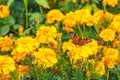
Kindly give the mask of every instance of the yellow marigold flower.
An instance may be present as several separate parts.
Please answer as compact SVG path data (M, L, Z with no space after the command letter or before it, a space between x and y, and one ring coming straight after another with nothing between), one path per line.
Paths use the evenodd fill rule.
M113 21L118 21L119 23L120 19L120 14L116 14L118 15L114 15Z
M95 73L100 75L104 75L105 73L105 67L104 62L100 61L95 68Z
M75 13L74 12L71 12L67 13L62 23L63 25L63 29L67 31L68 32L72 32L73 31L72 28L74 28L76 25L77 24L75 18Z
M108 12L104 12L104 18L108 20L112 20L114 16L113 14Z
M109 68L114 68L114 65L118 63L116 62L118 59L118 54L119 54L117 49L112 48L108 48L104 50L104 57L102 59L108 67Z
M24 30L24 29L25 28L21 27L19 28L18 29L19 35L22 35Z
M110 25L107 27L111 29L116 33L117 32L120 32L120 26L119 21L112 21Z
M50 10L47 14L47 23L52 23L56 21L59 22L63 20L64 19L64 15L63 14L60 10L56 9L52 9L54 10Z
M25 73L28 77L29 75L30 70L29 66L18 65L17 70L18 68L17 72L18 70L18 74L19 78L24 76Z
M82 24L80 25L87 23L89 18L93 15L90 14L90 10L88 9L79 9L81 10L76 10L75 13L75 18L76 22Z
M87 59L90 55L96 55L98 50L98 46L97 41L93 40L91 40L93 41L85 45L81 46L80 46L73 44L71 40L68 42L64 42L63 47L62 46L63 50L64 53L67 49L68 51L68 53L67 54L71 61L71 62L75 63L79 60L83 59Z
M0 18L8 17L10 12L9 8L8 7L4 5L0 5Z
M49 26L42 26L37 30L36 35L36 40L40 43L47 43L47 44L51 42L54 42L57 35L57 32L56 27L52 26L51 27Z
M39 68L41 65L46 68L51 67L56 63L57 63L56 53L54 52L55 51L49 48L39 48L38 52L34 52L33 54L35 57L35 62L39 62L38 63Z
M99 47L97 41L92 39L92 41L84 46L82 47L88 47L88 50L87 51L89 55L96 55L98 51Z
M112 7L114 7L118 4L118 0L103 0L103 5L108 5Z
M81 47L82 46L76 46L70 50L67 54L70 59L71 63L74 64L79 60L82 60L82 58L88 58L89 55L87 54L86 53ZM82 54L84 55L81 55Z
M15 69L15 64L14 60L10 57L6 55L2 56L0 56L0 74L9 74L9 73L14 71Z
M92 19L94 24L98 24L100 21L101 23L104 17L104 13L103 10L99 10L93 14ZM99 15L99 16L98 17L98 15Z
M26 55L30 55L39 47L39 43L36 41L37 40L31 37L22 37L16 40L16 45L13 51L12 52L13 57L16 61L23 60L25 59Z
M112 22L111 23L108 27L114 31L115 32L120 32L120 28L119 30L120 26L120 23L119 25L120 19L120 14L116 15L115 15Z
M115 37L115 32L111 29L105 29L100 32L100 37L105 41L113 41Z
M12 49L13 48L14 40L11 39L11 37L6 36L4 37L0 37L0 50L3 51L8 51Z
M76 47L72 42L72 40L67 41L69 42L64 42L62 47L63 51L64 52L68 50L71 50Z
M120 40L115 39L113 42L113 48L118 48L116 47L120 46Z

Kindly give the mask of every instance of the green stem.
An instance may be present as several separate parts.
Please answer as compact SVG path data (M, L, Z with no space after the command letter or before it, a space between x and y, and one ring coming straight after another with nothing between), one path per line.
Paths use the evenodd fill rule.
M103 8L106 13L106 5L104 5Z
M120 73L119 75L118 71L116 71L118 78L120 80Z
M109 69L107 72L107 76L106 77L107 79L105 80L109 80Z
M81 29L79 23L78 25L78 29L80 33L81 36L83 37L84 36Z
M23 0L25 6L26 12L25 14L26 18L26 29L28 29L28 0Z
M84 23L83 26L83 30L85 37L87 36L86 31L86 27Z
M39 6L41 15L44 19L44 16L43 11L41 6Z

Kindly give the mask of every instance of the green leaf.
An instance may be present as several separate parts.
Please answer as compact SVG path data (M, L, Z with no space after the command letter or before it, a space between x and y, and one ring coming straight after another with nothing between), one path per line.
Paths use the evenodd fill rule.
M13 25L15 24L15 20L13 16L10 15L10 16L4 19L4 24L8 24Z
M13 0L8 0L7 5L9 8L10 6L10 5L15 1Z
M5 25L1 27L0 28L0 36L3 36L7 34L10 30L10 26L9 25Z
M35 0L36 2L37 3L42 6L46 8L50 8L50 7L47 1L45 0Z
M12 27L15 29L15 30L21 27L22 27L22 25L16 24Z

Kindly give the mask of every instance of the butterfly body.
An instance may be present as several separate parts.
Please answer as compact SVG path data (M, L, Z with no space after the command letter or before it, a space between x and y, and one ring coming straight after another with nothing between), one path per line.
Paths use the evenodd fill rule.
M76 45L82 46L92 41L91 39L87 38L81 38L73 34L70 34L70 36L72 40L72 42Z

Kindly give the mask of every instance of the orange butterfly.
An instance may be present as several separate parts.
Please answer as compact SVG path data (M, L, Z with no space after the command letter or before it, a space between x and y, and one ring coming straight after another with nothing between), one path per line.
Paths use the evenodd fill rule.
M72 40L72 42L76 45L80 45L81 46L86 44L92 41L91 39L87 38L81 38L77 36L74 34L70 34L70 36Z

